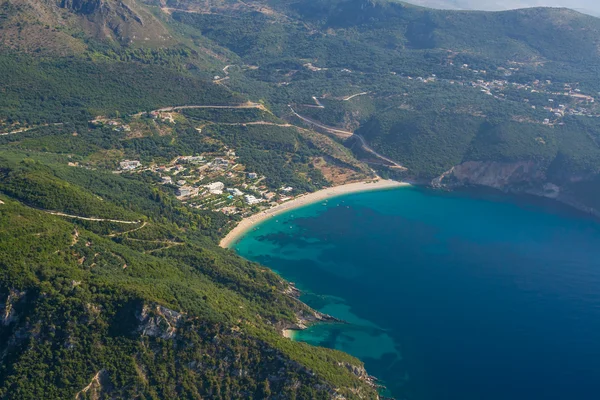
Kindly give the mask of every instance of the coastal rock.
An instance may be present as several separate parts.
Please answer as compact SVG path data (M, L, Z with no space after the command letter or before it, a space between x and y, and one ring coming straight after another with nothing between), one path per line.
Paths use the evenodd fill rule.
M528 184L545 179L544 173L536 163L529 161L524 161L508 163L502 162L491 162L469 161L453 167L448 171L436 178L430 183L435 187L440 187L446 184L454 185L459 184L467 184L491 187L498 189L504 189L511 186Z
M435 188L453 188L467 186L481 186L493 188L507 192L528 194L551 199L558 201L592 215L600 217L600 210L596 206L599 202L582 199L580 194L573 191L573 185L585 186L587 181L592 187L594 177L583 177L578 175L560 174L559 176L553 175L552 179L558 182L551 182L544 168L532 161L496 162L468 161L453 167L431 181L430 185Z
M283 292L284 294L297 299L301 296L302 292L298 289L295 286L293 282L288 282L288 285Z
M550 198L557 199L559 196L561 191L560 187L552 183L547 183L543 185L544 196Z

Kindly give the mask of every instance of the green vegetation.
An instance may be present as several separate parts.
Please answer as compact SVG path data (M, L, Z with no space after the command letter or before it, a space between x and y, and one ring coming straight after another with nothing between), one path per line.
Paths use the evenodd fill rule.
M245 108L247 109L186 109L182 110L182 114L193 120L202 121L217 121L220 123L240 123L261 121L279 123L277 122L284 123L272 114L263 110Z
M358 388L366 394L372 391L337 362L357 362L340 353L316 349L281 338L275 328L294 323L298 315L311 313L303 304L283 294L288 285L270 271L248 262L217 246L211 237L216 237L228 221L214 213L183 208L170 194L152 188L143 181L81 168L66 168L52 163L45 165L32 161L14 162L17 154L6 152L2 164L0 216L1 235L0 264L4 272L0 280L0 293L5 317L0 329L4 359L0 382L0 393L9 398L72 397L100 375L99 383L92 384L91 392L121 398L207 397L216 398L261 398L267 388L297 399L329 398L328 391L335 387ZM50 215L29 205L83 216L87 215L145 221L124 227L116 223L93 222Z
M167 106L195 104L206 104L217 105L236 104L242 101L242 97L234 95L220 87L209 84L193 76L175 71L159 65L144 65L133 62L92 62L82 59L64 59L40 60L24 55L12 56L4 54L0 57L0 74L5 77L0 84L0 90L3 94L0 100L0 118L8 123L18 122L29 124L37 124L51 122L86 121L97 115L115 115L145 111Z
M336 392L348 398L374 398L375 390L343 364L361 364L345 354L289 341L280 335L281 329L315 317L311 310L287 294L289 286L273 273L217 246L219 240L243 214L261 209L223 192L190 199L176 193L190 184L197 192L215 180L258 196L292 185L292 195L329 186L333 168L354 179L369 176L369 169L353 157L340 140L305 128L289 108L315 121L359 133L371 148L407 167L404 176L425 183L463 162L535 165L536 176L519 176L521 187L539 192L548 182L560 186L561 199L584 209L599 209L600 131L597 106L600 20L566 10L535 9L497 13L437 11L386 1L333 0L210 4L188 0L102 1L64 1L9 2L0 5L0 232L0 354L0 398L270 398L326 399ZM259 103L261 108L213 108L149 111L181 105L238 105L249 100ZM128 172L119 165L123 160L139 160L142 167ZM359 156L371 158L355 139L347 142ZM209 158L198 162L177 161L183 156ZM222 165L212 162L231 151ZM240 206L236 215L222 211Z
M455 166L468 161L508 163L524 162L536 165L537 176L519 177L529 183L525 186L538 189L548 182L561 186L570 204L577 203L579 189L571 189L573 181L583 180L592 184L600 170L600 153L597 118L600 111L591 99L598 91L598 39L600 20L565 9L532 9L494 13L429 10L400 3L383 1L329 1L271 2L270 6L287 17L249 12L206 14L175 12L173 18L236 54L250 67L232 78L228 85L264 98L278 113L297 123L286 106L291 103L299 114L330 126L357 129L371 147L409 168L402 176L425 183ZM366 153L354 146L358 155L364 157ZM181 9L190 6L188 2L180 1ZM359 97L348 99L351 95L367 92ZM585 196L585 204L591 205L590 196ZM319 98L320 108L312 96Z
M268 186L274 190L285 185L294 187L296 193L311 192L328 185L326 181L318 170L312 167L311 159L322 155L321 151L297 132L295 128L284 128L266 125L250 125L243 127L221 125L208 128L208 134L221 140L228 145L236 149L242 163L250 170L265 176Z

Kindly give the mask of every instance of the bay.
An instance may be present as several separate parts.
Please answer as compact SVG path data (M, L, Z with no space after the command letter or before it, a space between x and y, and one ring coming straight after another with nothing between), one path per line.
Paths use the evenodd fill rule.
M410 400L465 400L598 399L600 395L600 228L596 220L550 203L487 193L445 193L412 188L352 194L294 210L265 221L232 246L242 256L270 267L304 292L301 299L316 309L344 320L347 324L320 324L298 333L294 339L347 352L364 361L368 371L388 387L387 395Z

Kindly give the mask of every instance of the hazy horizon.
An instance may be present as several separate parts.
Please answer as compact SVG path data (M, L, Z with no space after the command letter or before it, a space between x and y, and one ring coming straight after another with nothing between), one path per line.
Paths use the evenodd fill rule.
M477 10L496 11L521 8L546 6L547 7L564 7L573 9L593 15L600 16L600 2L597 0L406 0L410 3L433 8L452 9Z

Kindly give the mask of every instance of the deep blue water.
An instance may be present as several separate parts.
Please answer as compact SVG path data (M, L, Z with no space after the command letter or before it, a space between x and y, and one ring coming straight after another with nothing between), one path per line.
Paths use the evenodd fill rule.
M382 380L395 398L415 400L600 400L600 223L573 212L533 201L486 194L455 194L402 188L395 190L349 195L289 212L267 221L233 246L242 256L270 267L305 291L302 300L319 310L345 320L349 324L322 324L301 332L296 339L349 352L364 361L369 372Z

